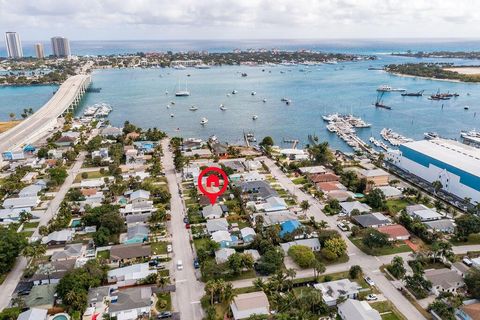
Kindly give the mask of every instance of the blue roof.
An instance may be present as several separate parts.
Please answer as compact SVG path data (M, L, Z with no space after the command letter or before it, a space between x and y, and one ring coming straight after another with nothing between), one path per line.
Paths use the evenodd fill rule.
M30 145L26 145L23 149L23 151L30 152L32 152L36 150L36 148L34 146Z
M297 220L287 220L281 224L281 229L282 229L279 234L282 237L287 234L292 232L301 227L301 225L299 221Z

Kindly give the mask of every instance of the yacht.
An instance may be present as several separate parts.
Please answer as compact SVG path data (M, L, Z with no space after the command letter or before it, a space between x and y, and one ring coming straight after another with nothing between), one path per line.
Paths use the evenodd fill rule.
M253 115L252 118L254 120L258 119L258 116L257 115Z
M170 117L173 118L174 116L173 112L171 115L170 113Z
M166 107L168 109L170 109L171 106L167 104Z
M189 93L187 86L187 83L185 83L185 89L183 90L178 90L175 92L175 96L182 97L188 96L190 95L190 91Z
M469 110L469 106L464 106L464 110Z
M190 111L194 111L198 110L198 107L197 107L193 105L189 108Z
M202 118L200 123L202 124L200 125L206 125L204 124L208 123L208 119L204 117Z
M185 70L186 68L186 67L180 64L173 66L174 69L181 70Z
M266 103L267 101L267 99L263 99L263 102Z
M254 92L253 90L251 93L252 96L255 96L256 94L255 90Z
M392 88L391 86L387 85L382 85L376 89L378 90L376 91L381 92L405 92L406 90L407 89L397 88Z
M238 92L237 90L233 90L232 93L233 94L239 93Z
M339 116L338 113L333 113L335 114L331 114L322 116L322 117L324 121L329 121L327 122L332 121L338 119Z
M198 65L194 68L201 69L210 69L210 66L206 64L200 64Z
M424 138L427 140L431 140L436 138L440 138L439 137L438 133L434 132L428 132L424 133Z
M220 108L220 110L224 111L228 109L226 108L222 103L219 108Z

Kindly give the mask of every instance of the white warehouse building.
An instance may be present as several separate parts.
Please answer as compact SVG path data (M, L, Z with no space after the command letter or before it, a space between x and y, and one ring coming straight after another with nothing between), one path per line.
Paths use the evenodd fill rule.
M398 167L427 181L432 182L437 180L441 182L444 190L461 198L471 198L472 203L480 202L480 149L469 146L453 140L437 139L425 140L411 142L400 145L398 150L390 150L385 159Z

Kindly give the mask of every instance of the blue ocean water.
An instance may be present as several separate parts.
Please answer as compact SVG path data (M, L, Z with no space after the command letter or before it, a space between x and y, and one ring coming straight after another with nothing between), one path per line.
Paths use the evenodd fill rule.
M179 70L169 69L130 69L98 70L93 73L94 86L103 88L100 93L89 93L83 101L81 108L99 102L110 103L114 109L109 118L114 125L121 125L126 119L143 127L157 127L173 135L206 138L213 134L226 141L241 142L243 131L253 131L258 139L270 134L279 145L285 139L298 139L306 144L308 134L316 133L322 140L327 140L333 147L344 150L350 150L346 144L327 131L321 116L326 113L352 113L373 124L371 128L357 130L365 141L371 136L378 137L381 129L387 127L414 139L421 139L425 131L435 131L445 137L458 138L460 130L467 130L480 127L480 85L395 76L381 71L367 70L371 66L379 67L389 63L416 62L421 60L380 54L377 61L368 61L340 63L336 65L278 67L223 66L204 70L196 69ZM0 119L8 118L7 110L23 109L25 105L33 100L37 102L33 107L40 107L51 95L52 88L44 89L43 95L37 91L44 99L33 99L29 93L44 87L0 88ZM372 104L377 96L376 88L383 84L404 88L410 91L425 90L426 94L442 91L458 92L460 97L447 101L431 101L424 97L403 97L398 93L386 93L384 100L393 110L376 109ZM398 45L395 50L381 45L359 46L355 52L378 53L393 51L405 51L413 48L408 44ZM187 81L190 97L174 97L176 87L183 87ZM465 60L448 60L457 64L480 64L480 61ZM346 52L353 49L339 46L336 50L332 44L332 51ZM289 106L280 101L283 96L293 100ZM202 116L210 120L205 127L200 124ZM223 112L218 108L222 103L229 109ZM188 111L191 105L198 107L198 111ZM169 109L165 106L172 101L176 104ZM447 43L433 49L446 49ZM424 59L420 61L442 61L437 59ZM237 90L238 94L227 96L233 90ZM464 43L464 47L454 50L464 50L469 47ZM463 110L465 105L471 106L468 111ZM252 115L258 115L258 120L252 120ZM248 77L241 77L242 72L248 73ZM224 48L230 50L230 45L225 43ZM480 45L471 43L471 47ZM417 46L428 46L424 43Z

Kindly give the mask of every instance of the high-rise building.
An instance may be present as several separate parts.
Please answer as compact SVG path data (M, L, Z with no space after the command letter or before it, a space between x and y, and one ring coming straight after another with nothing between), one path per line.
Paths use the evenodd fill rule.
M67 38L61 37L53 37L52 39L51 37L51 42L52 46L53 54L56 57L68 57L71 55L70 48L69 40Z
M43 59L45 57L43 44L41 43L37 43L34 45L35 49L36 58L39 59Z
M23 52L19 34L15 32L6 32L5 37L6 45L8 56L9 58L14 59L22 58L23 56Z

